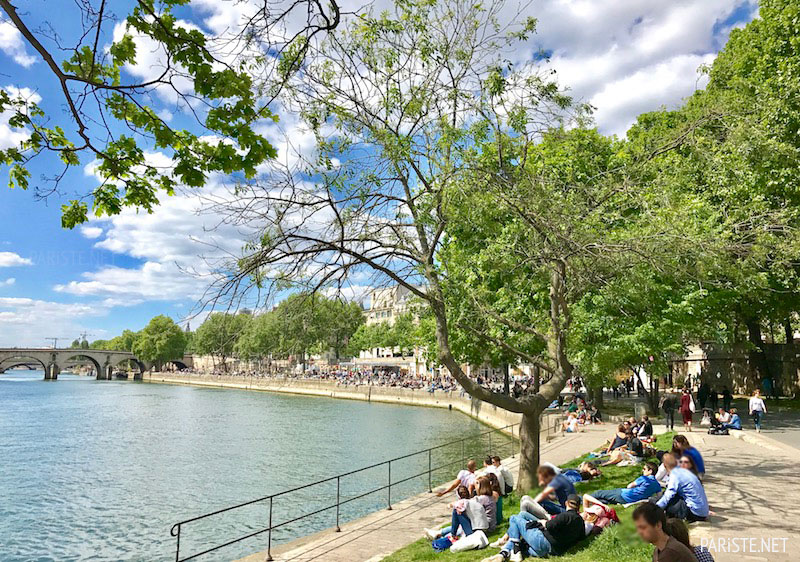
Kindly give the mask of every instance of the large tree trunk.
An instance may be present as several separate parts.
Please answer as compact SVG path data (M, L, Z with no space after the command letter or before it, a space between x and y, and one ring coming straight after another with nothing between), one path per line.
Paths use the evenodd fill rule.
M542 410L537 410L524 413L521 420L519 437L520 439L520 453L519 474L517 484L517 490L522 493L526 493L538 485L536 471L539 464L539 460L540 433L541 429L540 422L540 417Z
M760 388L761 380L768 376L766 356L763 351L763 344L761 327L759 319L755 318L747 319L746 325L748 330L748 341L756 348L751 350L749 354L750 372L750 389L756 388Z
M604 406L604 395L602 386L599 386L591 389L591 396L592 400L597 408L600 409Z
M791 316L787 316L784 321L785 340L786 344L793 344L794 340L794 333L791 322Z

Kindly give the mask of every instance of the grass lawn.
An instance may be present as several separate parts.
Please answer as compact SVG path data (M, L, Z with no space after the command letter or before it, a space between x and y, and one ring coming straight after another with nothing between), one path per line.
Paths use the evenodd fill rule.
M549 560L576 562L637 562L650 560L652 556L652 547L642 542L636 534L631 516L634 507L626 509L619 506L613 506L620 519L620 523L606 528L599 536L585 539L563 556L551 556ZM431 560L461 562L474 562L497 553L497 549L488 548L480 550L454 554L448 552L436 553L429 542L425 538L421 539L401 549L384 559L387 562L406 562ZM576 490L579 494L590 493L594 490L624 487L641 474L641 466L632 466L620 467L613 466L603 468L603 477L594 480L577 484ZM490 542L502 536L507 528L508 517L513 514L519 512L519 496L515 493L504 499L503 513L505 520L489 538ZM663 450L670 449L674 433L668 433L657 437L655 448ZM565 464L566 467L576 467L584 459L582 457ZM541 489L533 489L528 494L534 497Z

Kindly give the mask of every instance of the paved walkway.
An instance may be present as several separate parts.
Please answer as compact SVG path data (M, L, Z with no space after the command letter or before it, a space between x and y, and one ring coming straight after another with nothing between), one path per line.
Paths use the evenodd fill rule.
M342 525L340 534L330 530L272 549L273 560L301 562L305 561L350 562L364 561L375 562L421 537L423 528L436 526L448 520L451 514L446 505L453 500L448 496L439 499L435 495L424 493L393 505L393 510L377 512L352 522ZM555 439L542 447L541 460L557 464L566 462L601 445L613 430L613 425L591 426L584 432ZM241 559L247 562L263 562L266 558L266 551ZM518 458L504 460L503 464L516 473L518 466Z
M717 562L800 560L800 469L800 451L763 435L759 435L752 431L736 432L737 436L715 436L695 431L686 435L703 454L708 473L704 483L711 508L715 514L706 522L693 524L690 528L693 544L706 544Z

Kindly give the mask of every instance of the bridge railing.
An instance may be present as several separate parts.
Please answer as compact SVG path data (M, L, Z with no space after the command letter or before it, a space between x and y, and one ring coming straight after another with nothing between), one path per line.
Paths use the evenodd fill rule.
M175 539L175 562L182 562L191 560L261 535L266 534L267 561L272 561L273 532L324 512L331 512L331 522L338 533L341 529L341 507L368 496L384 493L386 510L392 510L393 499L392 492L403 484L425 478L427 491L431 493L434 485L433 475L439 471L465 465L469 456L476 456L476 451L470 444L486 445L481 454L498 455L509 454L513 459L519 451L519 423L500 428L488 430L453 441L404 455L273 494L265 496L180 521L172 526L170 533ZM186 538L186 528L192 524L227 515L259 504L266 508L266 526L247 525L253 529L235 538L215 544L205 544L198 552L181 555L181 541ZM308 512L288 516L276 522L275 504L277 500L314 487L321 487L328 483L331 493L327 504ZM382 471L385 476L366 491L344 495L342 486L343 480L370 471ZM395 469L403 460L415 459L428 467L416 473L399 477ZM540 437L548 437L560 431L562 416L544 416ZM435 452L447 449L451 449L448 461L434 463ZM335 483L335 495L332 490Z

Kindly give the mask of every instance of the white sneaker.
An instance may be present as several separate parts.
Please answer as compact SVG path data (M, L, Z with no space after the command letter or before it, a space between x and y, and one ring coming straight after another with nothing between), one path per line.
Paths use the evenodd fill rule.
M481 562L504 562L505 558L500 554L497 554L483 559Z
M505 545L507 541L503 539L505 538L504 537L500 537L500 538L493 542L489 544L489 547L494 548L500 548Z
M512 552L509 558L510 562L522 562L523 558L521 550L517 552Z
M431 541L435 540L439 537L440 533L438 529L429 529L425 528L423 533L425 537L426 538Z

